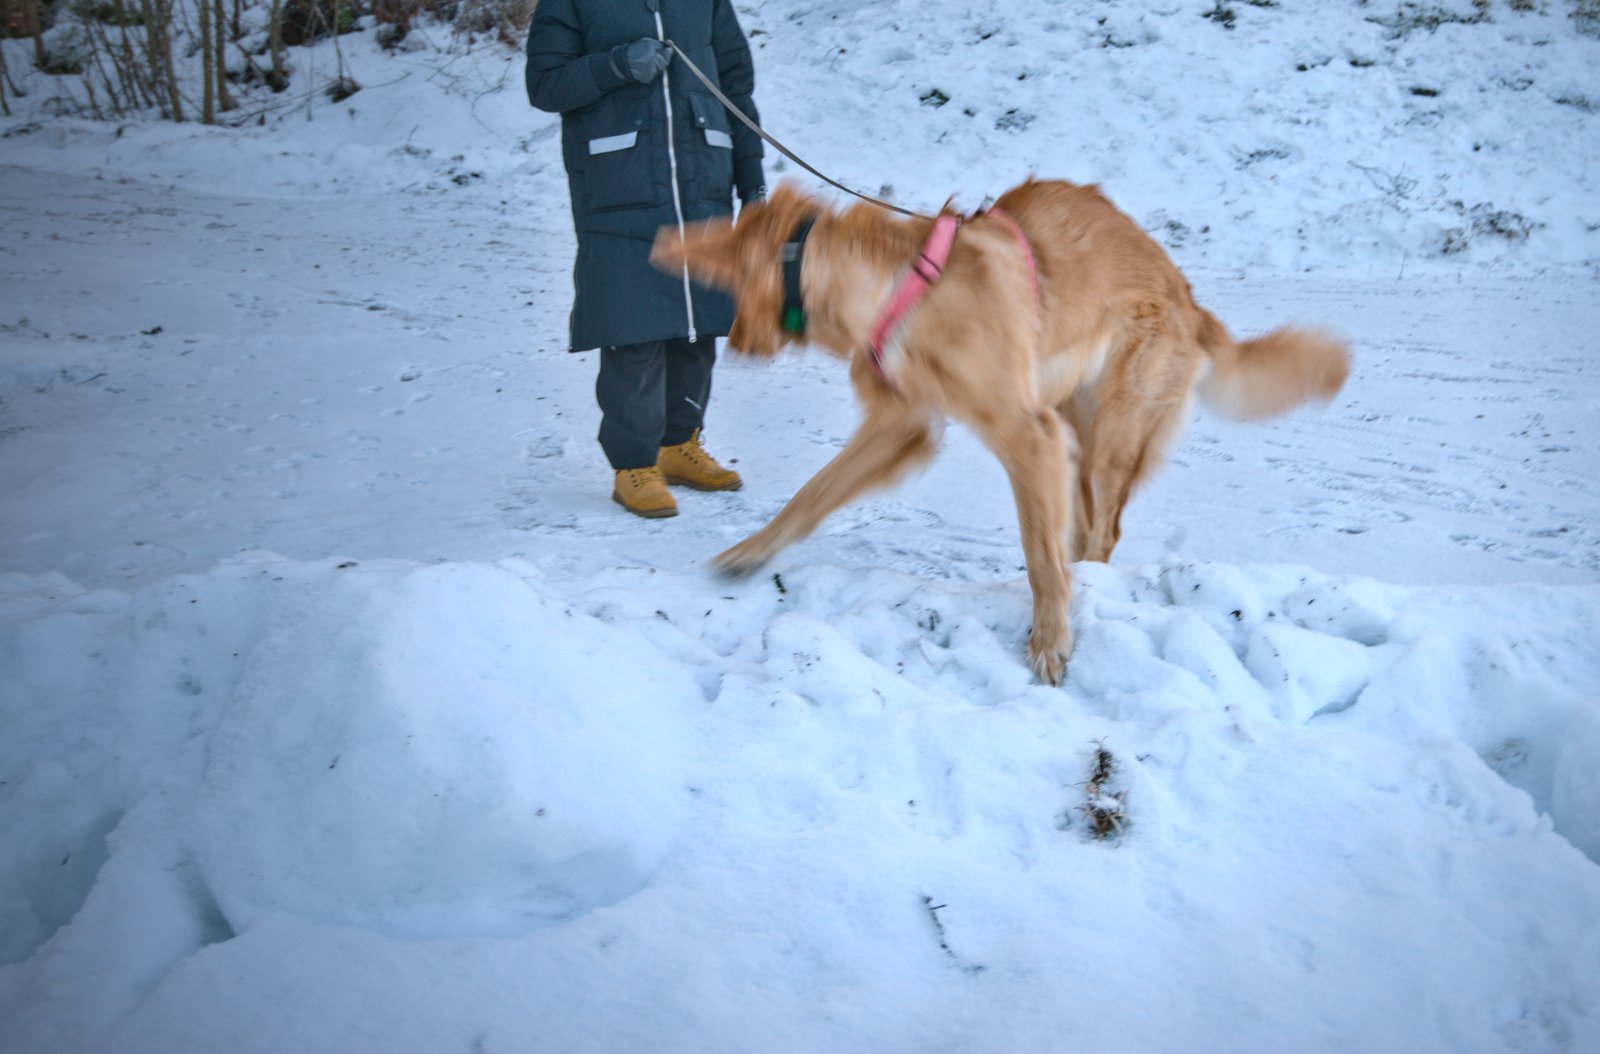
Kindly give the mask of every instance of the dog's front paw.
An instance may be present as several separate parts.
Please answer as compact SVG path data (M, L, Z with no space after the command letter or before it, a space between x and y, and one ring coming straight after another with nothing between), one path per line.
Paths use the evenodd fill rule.
M719 572L729 577L742 577L750 574L759 568L771 555L752 537L715 556L712 562Z
M1065 673L1066 665L1072 649L1071 629L1064 626L1058 633L1041 633L1037 626L1030 635L1028 650L1032 666L1040 680L1054 686L1059 685Z

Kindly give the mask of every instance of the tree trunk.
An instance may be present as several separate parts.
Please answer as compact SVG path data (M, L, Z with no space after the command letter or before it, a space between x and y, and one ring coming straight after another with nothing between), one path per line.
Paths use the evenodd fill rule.
M155 5L153 0L140 0L140 11L145 29L144 40L145 61L144 66L150 79L151 88L159 102L163 85L163 67L158 61L158 32L155 19Z
M126 0L114 0L114 8L122 35L121 52L116 59L116 65L123 84L123 92L131 108L142 108L151 105L154 100L150 90L150 82L142 73L133 48L133 34L130 33Z
M38 0L33 0L30 4L32 19L32 25L36 67L43 70L48 64L48 58L43 39L44 23Z
M274 92L282 92L288 87L288 78L283 61L283 0L272 0L270 16L269 41L271 68L269 85Z
M215 0L215 9L213 17L214 40L214 65L217 101L219 112L231 111L234 107L228 91L226 74L227 68L226 58L227 26L225 0Z
M150 69L166 98L172 120L181 123L184 119L182 101L171 48L170 32L171 24L171 0L141 0L146 24L147 47L150 55Z
M171 47L172 0L158 0L157 6L161 16L162 56L165 62L165 74L171 100L173 120L180 123L184 120L181 94Z
M208 0L203 0L198 6L199 32L203 79L201 122L207 125L215 124L215 68L214 39L211 29L211 6Z

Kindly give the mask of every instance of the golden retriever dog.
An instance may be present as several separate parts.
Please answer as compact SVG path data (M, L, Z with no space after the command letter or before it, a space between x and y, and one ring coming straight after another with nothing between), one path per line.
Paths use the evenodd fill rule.
M745 574L816 528L826 516L871 489L888 485L933 455L942 421L950 417L971 427L1004 466L1013 490L1034 606L1028 653L1039 678L1059 684L1071 651L1069 563L1079 559L1107 561L1120 536L1120 516L1135 486L1152 473L1187 416L1192 391L1222 415L1242 420L1275 416L1311 399L1332 399L1348 371L1348 348L1323 333L1286 327L1242 343L1193 299L1190 286L1162 248L1092 186L1030 179L960 226L942 273L883 343L880 364L867 348L879 312L921 251L935 222L929 218L901 218L868 203L838 211L786 184L731 224L725 219L660 230L652 252L656 265L726 290L737 299L729 345L746 354L769 357L788 344L818 345L850 361L850 379L865 411L857 433L766 526L715 558L724 572ZM806 231L789 277L790 308L797 276L805 322L786 310L784 252Z

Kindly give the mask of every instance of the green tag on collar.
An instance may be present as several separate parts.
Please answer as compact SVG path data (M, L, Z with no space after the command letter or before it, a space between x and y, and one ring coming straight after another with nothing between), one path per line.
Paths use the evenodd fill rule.
M782 318L782 325L785 331L796 335L804 333L806 319L803 309L796 307L789 307L784 310Z

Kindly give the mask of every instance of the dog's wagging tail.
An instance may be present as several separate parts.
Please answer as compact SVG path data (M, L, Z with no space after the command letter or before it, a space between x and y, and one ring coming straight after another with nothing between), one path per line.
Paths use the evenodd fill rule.
M726 219L659 231L652 255L657 265L726 290L738 304L728 343L735 351L764 356L803 342L844 357L865 417L857 432L766 526L715 558L725 572L746 573L815 529L828 514L873 488L887 486L933 456L940 422L951 417L970 427L998 458L1013 487L1034 606L1028 653L1040 678L1059 684L1072 646L1069 616L1072 561L1108 559L1121 534L1121 514L1135 487L1155 470L1186 418L1193 393L1220 414L1241 420L1268 417L1338 394L1349 368L1346 344L1321 331L1288 327L1241 342L1193 299L1189 284L1161 247L1093 187L1031 179L1000 196L994 213L979 214L963 223L941 277L887 340L881 375L864 349L879 310L926 240L933 220L897 217L865 203L839 211L786 184L730 224ZM805 319L803 335L786 326L783 245L809 220L799 281Z

